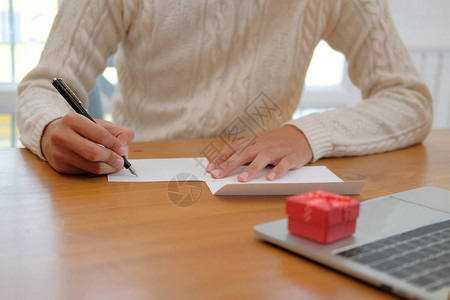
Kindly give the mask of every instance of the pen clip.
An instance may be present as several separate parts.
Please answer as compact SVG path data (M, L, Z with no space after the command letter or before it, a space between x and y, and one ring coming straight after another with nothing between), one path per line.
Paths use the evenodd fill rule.
M96 123L94 119L87 112L82 105L82 103L78 98L72 91L65 83L61 78L55 78L51 80L52 84L68 103L75 111L75 112L79 113L83 115L95 123Z

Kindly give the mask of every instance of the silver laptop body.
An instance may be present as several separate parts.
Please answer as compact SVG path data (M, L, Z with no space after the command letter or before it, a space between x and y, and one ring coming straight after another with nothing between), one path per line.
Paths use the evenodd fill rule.
M432 299L450 299L450 191L434 187L424 187L365 201L361 203L359 216L356 225L356 231L352 236L327 245L323 245L290 233L287 228L287 219L280 220L255 226L254 230L257 237L262 240L276 245L367 282L391 293L407 298Z

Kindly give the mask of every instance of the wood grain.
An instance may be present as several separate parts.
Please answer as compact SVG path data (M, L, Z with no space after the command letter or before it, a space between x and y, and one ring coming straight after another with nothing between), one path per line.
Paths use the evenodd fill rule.
M255 239L252 226L285 217L283 196L212 196L204 183L199 183L202 192L194 205L185 208L174 206L168 195L168 183L108 183L106 176L67 176L56 173L45 163L25 149L5 149L0 152L0 299L257 299L388 299L394 297L363 283L293 254ZM433 130L424 143L393 152L361 157L324 159L312 165L325 165L345 180L367 180L363 193L354 198L364 200L427 185L450 189L450 130ZM130 149L130 158L199 157L208 145L222 146L220 141L207 139L138 143L133 144Z

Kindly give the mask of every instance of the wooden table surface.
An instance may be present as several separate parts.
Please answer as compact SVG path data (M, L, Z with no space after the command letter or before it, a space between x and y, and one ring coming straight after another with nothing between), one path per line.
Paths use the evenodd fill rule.
M366 284L256 239L253 232L254 225L285 218L284 196L212 196L204 183L197 183L198 201L191 206L181 207L173 204L173 187L166 182L154 183L108 183L106 176L67 176L56 173L45 163L25 149L0 149L0 281L0 299L331 299L389 299L394 297ZM427 185L432 185L450 190L450 130L434 130L422 144L393 152L361 157L324 159L312 165L325 165L344 180L367 180L363 193L354 198L364 200ZM218 140L187 140L132 144L129 158L163 158L199 156L206 147ZM188 193L188 189L180 188L179 194Z

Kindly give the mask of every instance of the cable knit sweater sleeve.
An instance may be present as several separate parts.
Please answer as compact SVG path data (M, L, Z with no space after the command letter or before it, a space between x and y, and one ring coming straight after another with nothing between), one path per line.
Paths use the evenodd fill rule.
M79 96L81 101L87 101L89 91L93 89L97 77L104 70L108 57L116 51L119 42L125 35L126 16L122 1L116 0L112 1L102 0L95 1L83 0L63 1L61 5L39 63L21 82L18 89L19 97L19 103L17 111L17 119L23 144L40 158L45 159L41 152L40 140L46 125L52 121L72 111L70 108L52 86L50 80L54 77L62 77Z
M363 101L352 107L314 114L287 123L297 127L304 132L312 148L314 161L323 157L361 155L383 152L405 147L422 141L429 132L432 121L432 103L430 94L426 86L420 79L409 56L394 27L386 1L357 0L331 1L330 15L327 19L329 29L323 37L332 47L344 53L348 61L349 75L353 83L361 89Z

